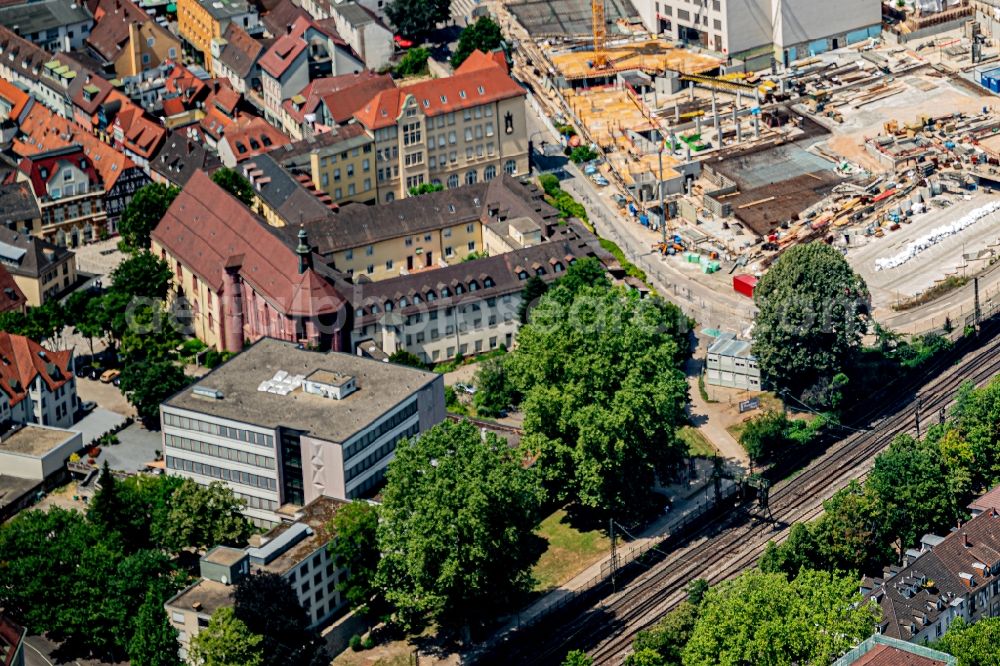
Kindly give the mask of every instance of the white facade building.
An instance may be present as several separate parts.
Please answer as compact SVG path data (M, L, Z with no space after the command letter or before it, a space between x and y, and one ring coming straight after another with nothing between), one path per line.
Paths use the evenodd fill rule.
M732 334L721 334L709 347L707 352L705 382L711 385L757 391L761 390L761 376L757 361L751 350L751 342L736 339Z

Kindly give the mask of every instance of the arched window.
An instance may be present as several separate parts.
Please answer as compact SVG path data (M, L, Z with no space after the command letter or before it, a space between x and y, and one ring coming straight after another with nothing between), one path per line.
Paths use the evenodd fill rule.
M478 290L479 286L477 281L475 280L471 280L468 286L469 291L472 292Z
M451 296L451 290L447 287L443 287L441 290L441 295L443 298L447 298Z
M454 174L449 177L447 183L449 189L453 189L458 187L459 183L459 179L457 175L458 174Z
M422 303L422 298L420 294L414 294L413 298L413 302L414 304L418 304Z
M467 172L465 176L465 182L470 185L477 183L477 170L473 169Z
M560 262L556 262L553 269L555 273L558 273L563 272L564 268L563 264Z
M461 294L465 292L465 288L463 284L459 283L455 285L455 293L457 294Z
M426 296L427 302L431 302L435 301L437 297L436 293L432 290L431 290L427 292Z
M404 308L408 306L408 300L405 296L400 298L399 302L399 306L400 308Z
M391 191L386 194L386 202L390 202L394 200L395 196L395 194Z
M516 174L517 170L517 165L515 160L507 160L504 165L504 170L508 175L512 175Z
M490 277L486 277L484 280L483 284L484 288L491 288L496 285L495 284L494 280Z
M488 165L484 170L484 181L490 181L496 177L496 167L493 165Z
M386 312L391 312L393 308L393 304L392 301L386 301L384 304L384 308Z

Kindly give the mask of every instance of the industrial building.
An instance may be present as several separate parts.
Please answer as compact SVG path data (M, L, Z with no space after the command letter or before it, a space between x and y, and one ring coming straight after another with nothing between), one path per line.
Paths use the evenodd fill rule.
M652 32L716 52L736 61L750 61L752 66L766 66L772 56L786 67L793 61L859 42L881 34L881 3L865 0L844 0L837 2L818 0L713 0L695 4L687 0L636 0L635 4L646 28Z
M758 391L761 389L761 373L756 359L751 350L751 342L737 339L733 334L723 333L708 347L707 354L705 381L709 385Z
M282 517L319 497L351 499L368 495L380 484L397 445L445 419L443 376L396 364L385 363L348 354L310 351L292 343L266 337L161 405L163 441L167 472L207 484L221 480L246 502L245 514L260 526L280 524Z

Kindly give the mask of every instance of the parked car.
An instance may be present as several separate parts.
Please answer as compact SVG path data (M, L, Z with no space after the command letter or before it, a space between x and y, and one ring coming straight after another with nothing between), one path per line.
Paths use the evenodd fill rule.
M81 365L77 366L75 371L76 377L81 378L89 377L90 373L93 368L89 365Z
M112 382L120 376L120 370L114 369L110 369L103 372L100 376L100 381L107 384Z
M121 382L121 379L120 374L117 376L115 376L112 382L114 386L119 387Z
M393 39L398 48L405 50L413 47L414 43L413 41L406 38L401 35L396 34Z
M90 367L87 373L87 377L92 380L98 380L102 373L102 369L95 367Z
M95 409L97 405L95 401L82 401L79 405L80 412L85 414L89 413Z
M609 185L609 181L602 175L598 174L592 177L593 182L599 186L603 187Z
M612 200L616 203L618 207L624 207L627 203L627 198L623 195L616 193L611 196Z

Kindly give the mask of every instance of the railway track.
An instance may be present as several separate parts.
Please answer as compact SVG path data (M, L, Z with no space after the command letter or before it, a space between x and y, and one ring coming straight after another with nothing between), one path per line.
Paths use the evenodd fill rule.
M769 540L782 541L793 523L813 519L822 512L822 503L851 480L865 477L877 455L899 434L915 431L916 421L912 387L900 398L869 409L863 420L872 422L872 429L857 429L853 434L830 445L825 452L797 474L772 486L769 501L773 521L736 510L704 524L672 551L658 553L658 560L633 576L626 584L588 608L577 608L545 620L523 632L518 632L480 663L555 664L568 649L585 649L597 664L621 664L636 634L655 623L685 598L684 586L693 579L706 578L712 585L737 575L757 561ZM981 384L1000 372L1000 327L993 325L984 333L978 346L955 362L953 356L940 360L927 374L939 369L941 373L918 389L924 424L952 404L956 390L966 380Z

